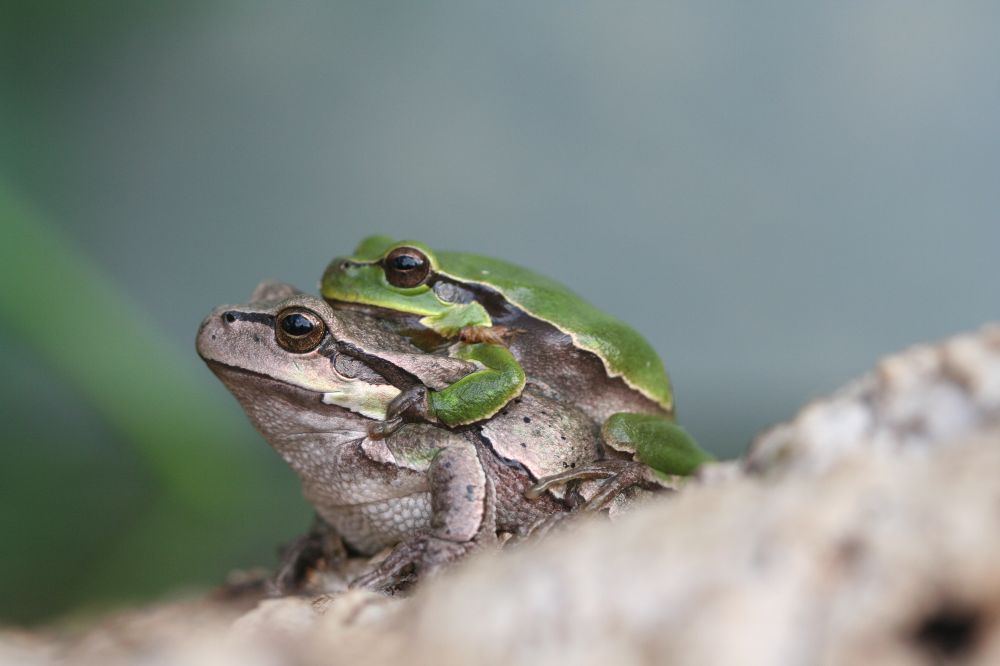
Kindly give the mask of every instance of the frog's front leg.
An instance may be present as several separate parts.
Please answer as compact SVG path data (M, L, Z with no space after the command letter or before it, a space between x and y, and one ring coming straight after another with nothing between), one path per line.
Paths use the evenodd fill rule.
M436 454L428 470L428 479L430 486L432 515L429 529L398 544L383 561L372 570L353 581L350 586L382 590L390 588L407 579L407 570L413 568L413 575L420 578L435 573L440 567L496 540L495 493L492 483L478 457L475 446L449 446Z
M372 423L368 428L368 436L373 439L384 439L397 431L407 422L435 422L428 398L429 389L422 384L416 384L400 392L389 404L386 409L386 416L384 420Z
M465 425L490 418L521 393L525 384L525 371L507 348L497 344L478 343L458 346L452 354L456 358L475 362L482 367L439 391L432 391L419 384L403 390L387 407L385 420L369 427L369 435L375 438L384 438L396 431L406 422L420 422L441 423L451 427Z

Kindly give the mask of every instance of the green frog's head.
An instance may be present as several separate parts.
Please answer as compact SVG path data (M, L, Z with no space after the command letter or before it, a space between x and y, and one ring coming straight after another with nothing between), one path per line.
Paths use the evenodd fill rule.
M437 256L425 245L415 241L396 241L384 236L371 236L362 241L352 256L333 259L324 273L321 284L321 293L328 301L354 304L420 316L420 323L445 337L453 337L466 327L491 326L491 320L484 308L450 280L442 279Z

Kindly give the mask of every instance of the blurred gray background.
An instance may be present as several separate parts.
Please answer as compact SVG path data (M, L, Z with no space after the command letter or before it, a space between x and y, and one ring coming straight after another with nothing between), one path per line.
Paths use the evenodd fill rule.
M219 581L231 567L273 563L273 545L305 528L310 515L294 481L193 352L193 335L200 319L216 304L243 301L261 278L280 278L313 290L327 261L374 232L506 258L554 277L643 332L661 353L674 380L681 422L719 456L737 456L756 432L865 370L882 354L996 319L1000 252L1000 5L994 2L849 1L834 3L766 2L384 3L208 1L134 3L1 0L0 5L0 175L6 195L122 303L115 311L162 336L146 353L168 363L226 425L236 445L191 444L193 452L224 451L223 458L252 461L259 483L212 523L177 519L177 534L133 549L128 537L157 495L157 474L55 361L37 350L31 326L57 327L76 356L119 349L108 338L76 339L75 324L93 310L72 279L36 292L55 262L43 251L22 269L3 268L4 289L39 301L37 316L10 315L1 331L3 437L0 458L0 620L32 621L77 608ZM173 424L186 418L139 355L111 383L150 391L147 402ZM211 483L250 484L234 472ZM8 238L8 252L28 257Z

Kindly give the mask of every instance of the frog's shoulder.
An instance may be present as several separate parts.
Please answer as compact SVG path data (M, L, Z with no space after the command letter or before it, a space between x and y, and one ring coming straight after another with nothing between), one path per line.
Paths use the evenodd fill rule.
M530 270L502 260L481 255L455 252L437 252L438 273L461 282L477 284L497 292L509 303L533 317L551 324L571 337L577 347L593 352L601 359L611 377L620 377L632 388L642 393L668 410L672 409L672 396L669 381L662 362L652 347L637 331L618 319L601 311L559 282Z

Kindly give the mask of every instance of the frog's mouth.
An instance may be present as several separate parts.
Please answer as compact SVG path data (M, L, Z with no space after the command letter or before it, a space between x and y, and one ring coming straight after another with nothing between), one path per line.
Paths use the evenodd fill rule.
M253 410L260 411L265 404L267 409L308 411L312 418L343 418L362 419L367 424L384 419L386 406L398 393L398 389L389 384L373 385L349 381L319 390L216 360L204 359L209 368L227 387L249 414Z
M205 361L210 369L224 383L239 402L250 421L273 448L295 467L302 459L302 450L327 451L347 443L363 441L367 436L372 420L343 407L324 403L323 394L296 386L269 376L215 361Z
M206 365L231 392L257 427L266 434L279 435L302 431L322 432L350 430L365 434L372 419L340 405L331 403L324 399L327 394L315 391L263 374L217 361L205 359Z
M317 403L322 404L322 393L308 389L286 381L258 372L216 360L203 357L204 361L211 371L235 394L239 391L251 390L255 396L264 397L273 394L282 395L286 397L297 396L295 402L300 404Z

